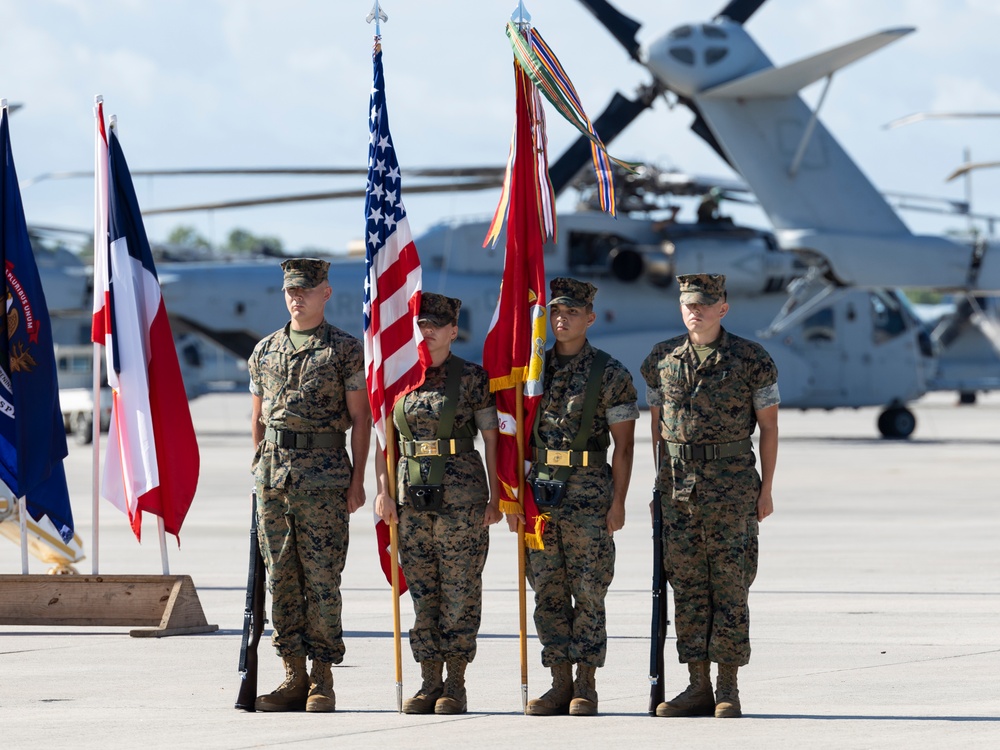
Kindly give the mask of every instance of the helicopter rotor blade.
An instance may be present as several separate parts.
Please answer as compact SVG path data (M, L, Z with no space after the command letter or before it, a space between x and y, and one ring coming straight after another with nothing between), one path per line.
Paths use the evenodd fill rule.
M366 189L351 189L338 191L252 198L228 201L149 209L142 211L143 215L156 215L202 211L221 210L256 206L365 197ZM486 180L436 185L421 185L407 186L405 191L407 195L422 193L451 192L465 192L492 189L501 185L501 178Z
M634 60L641 62L639 52L640 46L636 38L636 33L641 27L640 23L622 13L605 0L579 0L622 45Z
M767 0L731 0L722 11L717 14L716 18L724 17L738 24L743 25Z
M191 177L214 176L346 176L367 175L368 169L353 167L222 167L220 168L186 168L135 170L131 172L133 177ZM504 167L483 165L468 167L445 167L413 168L405 170L405 174L409 177L446 178L500 178L504 171ZM43 181L86 178L93 178L93 171L67 171L42 174L23 182L21 187L26 187Z

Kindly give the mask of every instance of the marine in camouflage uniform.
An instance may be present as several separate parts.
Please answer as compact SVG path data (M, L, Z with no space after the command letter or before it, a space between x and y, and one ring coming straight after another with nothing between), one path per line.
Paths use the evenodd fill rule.
M735 671L750 661L748 593L757 571L758 523L772 511L771 486L777 449L777 370L769 354L758 344L733 335L720 326L726 312L724 276L699 274L678 277L684 321L693 332L657 344L641 366L651 410L654 445L663 440L656 488L661 492L665 571L674 595L679 662L688 664L692 679L687 691L657 708L660 716L714 715L727 717L740 715ZM760 422L763 483L749 438ZM719 663L719 691L713 700L708 662Z
M457 318L461 300L424 292L418 320L434 362L426 371L424 384L404 396L393 412L400 448L397 469L397 510L401 561L415 611L415 622L408 635L414 659L421 664L423 683L415 696L404 703L404 713L465 713L467 706L464 678L465 668L474 659L482 609L482 574L489 546L488 525L501 519L495 467L499 423L486 371L478 364L462 362L451 436L466 435L453 453L436 458L421 455L421 448L448 453L453 449L437 442L448 386L449 367L458 362L450 352L450 345L457 332ZM411 471L417 479L414 484L425 487L438 477L431 476L433 462L443 463L441 506L434 510L418 508L410 498ZM376 457L380 486L375 508L391 523L384 458ZM472 437L478 429L483 435L490 472L488 481L481 454L472 447ZM447 664L448 682L442 682L443 665Z
M598 710L594 671L605 664L607 643L605 599L614 574L615 550L612 534L624 525L624 504L631 472L635 421L638 417L637 396L629 371L619 361L608 357L600 378L600 394L588 430L587 452L595 456L615 439L611 467L602 456L597 464L573 467L566 482L565 496L558 507L539 509L549 514L542 536L543 549L528 549L527 575L535 594L534 623L543 648L541 662L553 672L553 688L543 696L528 703L528 714L547 715L569 711L576 715L592 715ZM593 321L594 284L559 277L551 282L550 320L557 345L547 352L543 393L538 408L534 450L568 451L580 431L588 380L598 351L586 341L586 331ZM536 460L529 480L537 478L543 461ZM577 664L577 679L572 681L572 665Z
M348 515L364 503L363 475L368 452L371 424L365 386L362 342L324 321L322 312L331 291L327 279L329 263L313 259L292 259L283 263L286 302L293 318L288 325L259 342L248 362L253 402L252 431L256 449L252 467L257 491L259 541L268 572L272 602L273 644L286 665L286 680L275 692L257 699L258 710L281 711L289 710L332 711L335 705L330 665L342 663L344 652L340 582L348 548ZM352 462L347 452L345 431L351 429ZM305 657L313 659L312 675L305 674Z

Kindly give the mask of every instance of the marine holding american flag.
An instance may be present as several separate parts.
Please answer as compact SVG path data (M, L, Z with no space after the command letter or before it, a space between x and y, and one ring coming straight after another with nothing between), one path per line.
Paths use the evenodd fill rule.
M408 636L414 659L421 665L422 685L415 695L403 703L404 714L454 714L467 712L465 677L466 665L474 659L482 606L482 575L489 544L488 526L501 520L497 471L498 418L487 374L482 367L451 354L461 301L438 294L423 293L418 322L432 360L422 386L397 400L392 417L399 438L398 509L391 499L386 461L380 450L375 457L378 488L376 511L387 524L398 517L401 560L417 618ZM488 473L473 442L477 429L483 435ZM443 665L447 665L447 681L443 681Z
M286 678L274 692L256 698L257 711L288 711L331 712L336 709L331 665L342 662L344 655L340 584L347 551L349 515L365 504L364 476L370 442L371 419L365 382L362 342L324 321L324 305L331 295L328 262L315 259L292 259L283 261L285 302L292 317L288 325L259 342L249 360L252 400L251 428L255 451L253 466L256 487L259 542L267 569L272 603L273 643L285 666ZM346 430L351 429L351 454L346 453ZM306 657L313 659L311 673L306 672Z

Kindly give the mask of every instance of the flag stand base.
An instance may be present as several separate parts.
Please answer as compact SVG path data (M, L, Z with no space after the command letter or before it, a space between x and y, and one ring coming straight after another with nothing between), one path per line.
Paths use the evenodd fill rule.
M214 632L219 626L207 622L196 590L189 575L102 575L96 576L0 575L0 625L101 626L143 626L130 631L131 637L159 637Z

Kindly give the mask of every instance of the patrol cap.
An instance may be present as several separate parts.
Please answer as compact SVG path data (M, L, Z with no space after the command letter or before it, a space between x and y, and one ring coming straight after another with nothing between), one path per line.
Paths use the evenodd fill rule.
M548 305L560 304L570 307L585 307L592 304L598 288L590 283L566 277L559 277L553 279L550 283L551 298Z
M713 305L725 297L725 275L719 274L687 274L676 277L679 284L680 304L694 304Z
M311 289L328 280L329 262L313 258L293 258L282 262L281 267L284 272L283 289L295 287L306 289Z
M458 314L462 304L461 299L451 298L440 294L424 292L421 296L421 301L418 322L427 322L437 327L457 324Z

